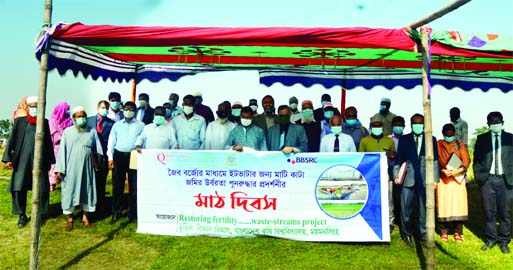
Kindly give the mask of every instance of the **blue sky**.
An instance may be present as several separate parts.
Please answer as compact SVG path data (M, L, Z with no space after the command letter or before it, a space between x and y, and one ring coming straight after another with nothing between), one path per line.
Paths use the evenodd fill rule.
M207 1L139 0L121 1L117 0L103 1L54 0L53 21L75 22L79 21L86 24L193 26L292 26L315 27L343 27L358 26L392 28L400 28L453 1L449 0L358 0L278 1L274 0L246 1L227 0ZM0 107L0 119L10 118L12 111L23 96L37 94L39 67L33 55L34 40L40 28L43 15L43 0L34 1L0 0L0 22L3 26L4 35L0 44L2 89L4 97ZM152 105L160 105L172 90L182 95L199 91L203 92L205 102L212 107L226 99L233 101L239 100L246 104L249 98L254 97L258 99L269 93L275 96L277 104L287 103L289 96L296 95L300 100L308 98L314 100L314 106L318 106L322 93L331 93L333 100L340 100L340 89L289 87L274 85L269 88L259 85L256 72L237 72L224 74L209 74L183 78L177 82L164 81L154 84L142 81L138 87L139 91L149 93ZM513 93L504 94L496 90L487 93L477 90L466 92L459 89L447 90L435 86L432 98L435 136L439 136L441 126L449 120L447 111L455 105L462 109L462 117L468 121L472 130L485 124L486 115L489 111L498 110L505 114L506 129L513 130L513 119L507 118L513 115ZM474 0L468 4L429 25L436 29L458 30L463 32L494 33L513 36L511 21L512 0L495 1ZM50 72L49 77L46 116L50 115L54 105L65 99L72 106L83 105L94 114L97 100L106 98L109 91L119 91L126 100L130 91L131 84L115 84L75 78L69 73L62 77L55 72ZM415 112L422 112L421 87L408 90L397 88L391 91L378 87L369 91L358 88L348 91L347 104L357 106L360 120L367 126L369 117L377 111L380 98L386 96L392 99L392 111L408 118Z

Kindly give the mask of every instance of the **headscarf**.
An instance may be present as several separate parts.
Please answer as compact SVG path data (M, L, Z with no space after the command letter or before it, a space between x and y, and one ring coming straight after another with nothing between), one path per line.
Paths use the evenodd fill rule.
M73 122L69 114L70 105L66 102L60 102L62 103L57 104L54 109L52 113L52 115L50 121L54 122L56 126L57 126L62 130L63 130L68 127L73 125Z
M25 116L28 114L27 111L28 109L26 100L27 96L25 96L20 102L17 107L13 114L13 122L14 120L14 119Z

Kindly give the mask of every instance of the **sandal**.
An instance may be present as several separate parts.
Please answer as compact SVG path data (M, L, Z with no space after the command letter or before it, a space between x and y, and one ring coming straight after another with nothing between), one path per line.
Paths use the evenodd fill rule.
M67 221L66 226L67 227L65 227L67 231L69 231L73 230L74 226L73 221Z
M82 221L82 225L83 223L85 227L88 228L92 228L96 225L95 224L87 221Z
M441 236L440 235L442 241L447 242L448 240L448 234L446 233L442 233Z
M455 233L454 236L454 238L457 243L461 243L464 242L463 235L458 234L460 233Z

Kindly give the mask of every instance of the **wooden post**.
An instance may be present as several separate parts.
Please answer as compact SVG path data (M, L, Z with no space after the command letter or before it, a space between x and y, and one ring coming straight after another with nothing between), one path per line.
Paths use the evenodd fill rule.
M33 168L32 175L33 175L32 192L31 228L30 251L30 269L34 270L38 269L38 257L40 244L41 224L41 200L42 192L40 189L41 185L40 180L48 181L48 177L46 174L42 176L41 171L43 155L43 148L44 136L50 136L50 134L44 134L44 126L48 70L48 48L43 48L40 64L40 73L38 95L37 122L36 129ZM52 0L44 0L44 7L43 28L50 27L52 11Z
M343 119L345 111L346 105L346 89L343 87L342 86L341 92L341 96L340 111L342 117Z
M417 28L427 24L443 16L448 13L449 13L466 4L472 0L456 0L451 3L435 12L409 25L410 28Z
M423 61L422 72L423 94L424 118L424 134L426 170L426 215L427 245L426 269L431 270L435 270L435 260L434 251L435 245L434 241L435 223L435 217L434 178L434 154L432 136L431 96L431 87L429 79L430 65L430 37L429 30L425 25L421 30L422 57Z
M136 101L137 93L137 83L138 83L137 79L138 71L138 66L140 65L135 65L134 70L134 77L132 83L131 101L134 102Z

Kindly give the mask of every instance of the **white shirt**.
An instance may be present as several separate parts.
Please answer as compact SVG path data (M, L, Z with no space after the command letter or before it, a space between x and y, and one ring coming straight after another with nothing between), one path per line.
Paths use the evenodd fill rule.
M145 126L143 131L136 141L136 146L140 146L145 149L173 149L177 147L176 136L175 131L172 125L164 124L158 126L154 123Z
M339 140L339 152L356 152L356 148L353 140L352 137L346 134L342 133L341 132L338 136ZM320 152L334 152L334 145L336 137L335 134L331 133L323 136L321 140L320 147Z
M188 121L183 113L174 118L172 122L174 128L176 132L176 138L178 145L179 149L192 150L203 150L204 148L205 137L206 129L206 124L205 119L201 116L194 113L192 117Z
M495 174L495 141L496 135L498 135L498 144L499 142L498 149L498 156L499 158L498 163L499 167L498 170L499 174L503 174L502 162L501 162L502 146L501 148L502 142L501 144L502 140L502 132L497 134L496 133L492 132L491 131L492 147L492 161L491 165L490 174Z
M205 142L205 150L225 150L225 144L231 130L237 125L232 122L227 120L223 122L219 119L215 121L210 123L206 129Z

